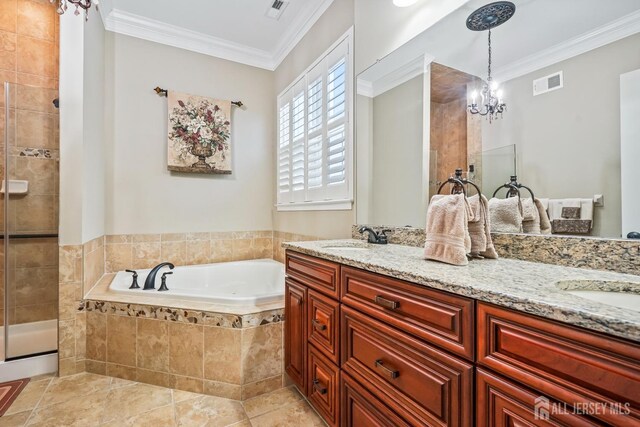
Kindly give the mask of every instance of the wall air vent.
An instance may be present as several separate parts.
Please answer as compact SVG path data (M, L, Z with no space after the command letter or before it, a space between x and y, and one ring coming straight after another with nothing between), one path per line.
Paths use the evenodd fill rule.
M552 91L560 89L563 87L563 72L559 71L550 75L537 79L533 81L533 95L535 96L543 94Z
M289 2L288 0L274 0L272 4L266 13L266 16L273 19L279 19Z

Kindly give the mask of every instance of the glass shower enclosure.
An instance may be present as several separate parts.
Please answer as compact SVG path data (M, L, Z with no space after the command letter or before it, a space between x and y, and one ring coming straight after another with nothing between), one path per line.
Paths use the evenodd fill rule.
M5 82L0 102L1 144L1 155L0 170L2 177L0 192L1 205L0 214L0 295L2 299L0 310L0 364L20 359L57 352L58 286L58 238L59 172L58 111L52 102L57 95L57 90Z

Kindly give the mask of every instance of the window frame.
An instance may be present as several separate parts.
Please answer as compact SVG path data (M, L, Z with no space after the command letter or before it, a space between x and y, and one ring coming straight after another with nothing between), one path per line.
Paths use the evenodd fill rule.
M353 26L347 32L340 37L277 96L276 129L277 133L276 142L276 205L277 211L345 210L353 210L355 168L354 161L354 83ZM324 87L328 78L328 70L332 65L327 62L338 48L346 50L345 61L346 66L345 75L345 107L347 111L344 118L345 132L345 188L341 189L339 197L325 185L321 189L308 187L309 171L308 150L309 146L308 117L308 95L309 85L315 81L320 76ZM294 150L292 126L288 131L288 162L289 167L288 188L287 192L281 192L281 109L287 106L291 112L290 121L293 117L293 99L301 90L304 94L304 127L303 131L304 149L304 189L293 191L293 168ZM327 101L323 96L322 101L323 114L322 119L322 130L321 135L325 136L330 129L326 116ZM317 66L327 65L318 73ZM327 156L323 156L323 165ZM323 144L329 143L323 140Z

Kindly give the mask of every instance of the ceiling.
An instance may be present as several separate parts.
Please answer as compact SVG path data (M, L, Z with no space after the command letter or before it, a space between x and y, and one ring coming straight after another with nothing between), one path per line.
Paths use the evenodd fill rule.
M640 0L618 0L604 2L600 0L512 0L516 5L516 12L511 20L492 30L493 64L494 79L501 82L523 75L631 35L640 32ZM466 19L471 12L489 2L489 0L471 0L359 75L358 82L358 93L366 93L367 85L374 88L373 97L382 92L375 87L387 90L424 71L421 59L432 61L486 79L487 69L487 32L472 32L465 27Z
M140 0L101 0L100 5L101 13L107 30L170 45L272 70L280 63L334 0L289 0L279 19L268 18L266 14L274 0L180 0L176 1Z
M558 52L569 49L586 39L594 39L590 49L598 47L596 37L607 31L607 25L633 14L634 32L640 31L640 0L619 0L603 2L602 0L512 0L516 5L516 12L512 19L492 30L493 64L495 74L498 79L504 80L515 77L513 68L528 61ZM424 50L434 57L435 61L471 74L486 77L487 59L487 32L474 32L467 29L465 23L468 16L471 12L487 3L487 0L472 0L417 37ZM536 65L547 66L538 62ZM607 42L614 40L602 39Z

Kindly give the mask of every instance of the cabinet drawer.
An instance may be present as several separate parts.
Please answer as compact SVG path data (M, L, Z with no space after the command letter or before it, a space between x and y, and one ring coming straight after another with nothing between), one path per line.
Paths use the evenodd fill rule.
M291 277L306 285L335 299L339 298L339 278L340 265L335 263L294 252L287 251L285 263L287 276Z
M307 335L310 343L314 344L320 351L334 363L338 366L339 362L339 311L340 303L312 290L308 290L308 306Z
M316 349L312 346L309 346L308 363L307 393L309 401L315 408L329 426L337 426L339 422L339 400L340 372L339 368L326 358Z
M554 411L553 406L564 409L564 405L558 406L557 402L551 401L542 396L478 368L476 377L477 403L477 411L476 422L477 426L509 427L518 426L573 426L577 427L596 426L600 425L582 416L574 414L574 410L569 407L567 411Z
M540 391L545 396L576 406L599 404L601 409L594 417L617 426L640 425L640 346L632 343L544 319L515 312L483 303L478 303L478 363ZM616 409L623 403L629 403L630 415L620 415Z
M410 425L392 411L354 380L346 374L343 374L341 380L341 397L342 419L342 426L347 427L410 427Z
M430 289L380 275L344 266L341 273L342 289L342 302L360 310L367 314L461 356L473 361L474 351L473 333L474 329L474 300Z
M304 394L306 388L306 353L307 349L306 322L307 291L305 287L298 284L294 281L290 279L285 279L285 322L284 326L285 332L284 336L285 352L285 370L292 380Z
M390 406L404 408L410 424L427 425L468 426L472 424L472 386L473 366L425 343L418 339L370 318L343 305L341 322L342 328L343 369Z

